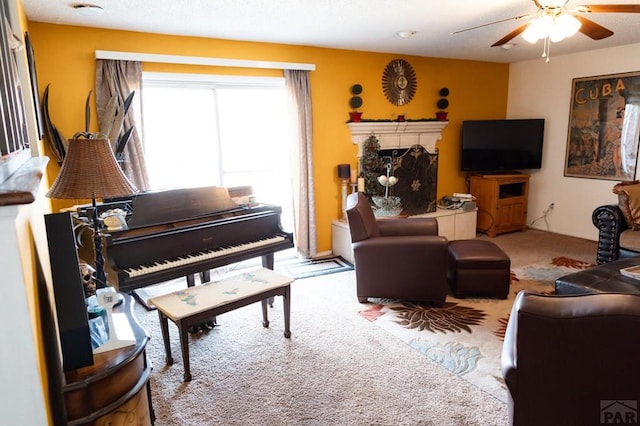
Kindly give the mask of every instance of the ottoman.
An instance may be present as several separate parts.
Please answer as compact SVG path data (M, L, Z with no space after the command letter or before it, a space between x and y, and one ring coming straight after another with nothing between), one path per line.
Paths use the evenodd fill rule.
M456 298L463 298L470 295L479 296L486 296L500 298L507 298L510 284L510 260L504 251L492 242L484 240L455 240L450 242L448 247L449 255L448 281Z
M619 270L630 267L640 265L640 256L636 256L628 258L621 259L583 270L565 275L555 280L555 293L558 295L567 295L587 293L617 293L640 294L640 280L628 277L621 274Z

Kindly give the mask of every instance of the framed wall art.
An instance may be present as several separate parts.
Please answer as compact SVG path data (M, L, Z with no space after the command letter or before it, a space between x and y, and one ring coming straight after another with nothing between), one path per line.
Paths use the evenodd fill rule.
M36 72L34 52L28 33L25 32L24 37L25 41L27 58L31 85L38 132L38 137L41 141L44 137L44 127L39 96L39 89Z
M564 176L624 181L634 180L636 176L640 122L640 72L626 73L593 77L577 78L573 80L565 162Z

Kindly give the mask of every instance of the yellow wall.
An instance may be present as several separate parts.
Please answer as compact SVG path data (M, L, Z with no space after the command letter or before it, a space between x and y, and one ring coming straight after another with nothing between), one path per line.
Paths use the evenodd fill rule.
M22 334L34 339L32 346L23 341L9 339L8 345L14 344L17 351L17 356L21 358L21 366L33 370L26 374L14 394L7 395L11 405L19 410L25 401L21 399L25 394L29 395L29 406L33 409L26 417L40 419L49 414L50 404L46 397L48 393L48 379L41 327L41 312L39 308L39 268L42 254L46 249L46 234L44 230L44 214L51 212L51 204L43 195L43 187L48 186L46 179L42 179L35 202L13 206L3 206L5 223L3 229L13 231L11 235L3 235L3 243L7 249L15 248L15 252L6 257L7 265L8 283L23 285L24 294L20 296L20 288L13 288L12 294L7 301L12 304L2 321L22 321ZM14 32L19 35L28 31L28 22L21 1L8 3ZM20 77L23 70L28 70L26 53L24 49L17 53L16 58ZM28 100L31 96L31 87L27 76L23 76L22 84L23 97ZM32 156L38 156L43 147L41 141L31 138ZM25 102L27 118L27 122L35 123L35 111L31 107L30 102ZM16 368L10 358L2 356L2 360L7 362L8 368ZM3 413L6 421L11 422L13 413ZM34 371L39 377L39 383L32 382L32 375ZM14 268L19 268L22 276L16 277ZM21 353L28 348L33 348L34 353ZM31 137L35 129L28 128Z
M363 87L363 118L390 119L402 114L411 119L435 117L439 89L447 86L450 90L449 123L438 146L439 152L438 196L467 191L463 174L458 171L460 127L462 119L505 118L507 102L508 64L502 64L383 54L287 45L269 44L105 30L30 22L29 29L35 51L40 91L50 84L50 110L53 121L67 138L83 128L84 102L89 90L94 88L95 69L94 50L105 50L288 62L313 63L317 69L311 73L312 106L314 123L314 173L319 251L331 250L330 221L340 216L340 183L336 176L336 164L349 163L355 168L357 148L352 144L347 125L351 84L360 83ZM397 58L406 59L417 73L417 91L409 105L398 107L387 102L382 90L381 77L387 62ZM209 72L222 74L281 75L281 71L257 70L231 70L227 68L154 64L143 64L143 71ZM51 183L59 170L56 164L51 164L49 171ZM95 127L97 122L94 115L92 121Z

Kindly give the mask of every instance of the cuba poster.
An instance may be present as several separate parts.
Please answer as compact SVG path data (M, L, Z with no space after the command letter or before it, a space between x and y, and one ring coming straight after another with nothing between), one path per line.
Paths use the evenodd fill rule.
M640 105L640 72L573 79L573 83L565 164L565 176L626 181L634 180L636 175L639 135Z

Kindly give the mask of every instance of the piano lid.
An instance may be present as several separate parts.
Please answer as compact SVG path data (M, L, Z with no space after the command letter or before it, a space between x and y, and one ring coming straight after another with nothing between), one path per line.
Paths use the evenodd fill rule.
M127 223L129 227L147 226L187 219L220 212L235 210L240 208L230 197L228 189L224 187L208 186L210 187L186 188L158 191L143 192L133 196L132 201L132 208L133 212Z

